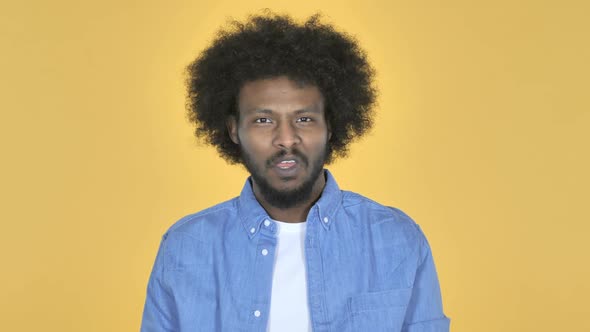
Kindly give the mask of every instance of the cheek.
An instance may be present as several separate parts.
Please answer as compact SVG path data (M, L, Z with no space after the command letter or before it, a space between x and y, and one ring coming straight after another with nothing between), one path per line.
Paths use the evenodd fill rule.
M264 133L248 131L249 130L240 130L238 133L238 137L241 148L251 155L256 156L264 155L264 151L268 150L269 146L271 146L270 140L268 138Z
M321 148L327 145L329 141L329 137L327 132L318 132L311 135L310 134L309 139L308 141L310 146L312 146L315 148Z

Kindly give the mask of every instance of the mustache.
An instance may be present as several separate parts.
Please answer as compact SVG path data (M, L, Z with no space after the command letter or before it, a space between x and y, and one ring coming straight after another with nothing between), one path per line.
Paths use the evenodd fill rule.
M289 154L294 156L306 165L308 165L308 158L302 153L296 149L292 149L291 151L283 150L280 151L267 160L266 166L271 167L277 163L279 159L280 159Z

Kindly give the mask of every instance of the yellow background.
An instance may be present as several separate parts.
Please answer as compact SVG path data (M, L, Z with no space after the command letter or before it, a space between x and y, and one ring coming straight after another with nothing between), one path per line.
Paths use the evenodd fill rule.
M226 165L212 149L195 143L184 109L183 68L213 39L216 30L231 16L238 19L266 7L302 18L319 11L339 28L357 36L377 70L380 93L376 125L370 135L352 147L351 156L330 167L342 187L405 210L423 227L432 245L442 287L445 311L452 319L452 331L590 331L590 271L589 154L590 130L590 5L585 1L363 1L148 1L112 0L104 1L3 1L0 5L0 175L2 235L0 242L0 331L138 331L146 285L161 235L176 219L237 195L247 174L239 167Z

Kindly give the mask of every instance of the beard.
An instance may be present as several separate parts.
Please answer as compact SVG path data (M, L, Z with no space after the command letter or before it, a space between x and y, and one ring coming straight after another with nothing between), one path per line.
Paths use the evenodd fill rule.
M300 186L292 189L283 190L276 188L268 181L264 175L264 171L274 165L273 161L287 154L287 151L283 150L265 162L264 169L256 165L256 164L251 156L241 148L241 156L244 165L251 175L253 181L257 184L264 199L269 204L280 209L286 209L294 207L309 200L315 183L322 174L324 164L327 157L327 149L321 152L320 157L310 165L307 157L294 148L291 152L291 154L298 157L304 166L309 169L309 174ZM284 181L290 180L290 178L286 178Z

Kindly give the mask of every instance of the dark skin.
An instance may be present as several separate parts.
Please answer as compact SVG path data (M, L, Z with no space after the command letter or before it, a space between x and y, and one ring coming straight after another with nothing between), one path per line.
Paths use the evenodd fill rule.
M325 185L324 172L313 173L313 165L323 166L327 145L331 134L325 117L323 96L316 86L299 84L281 75L281 77L252 81L245 84L240 91L238 100L239 120L234 117L230 117L227 124L232 141L240 146L251 162L250 171L255 172L261 177L275 190L289 192L298 188L307 182L311 182L311 194L296 205L286 208L280 208L270 203L263 195L259 184L253 179L253 193L272 219L288 222L304 222L312 206L320 196ZM275 157L284 151L280 158Z

